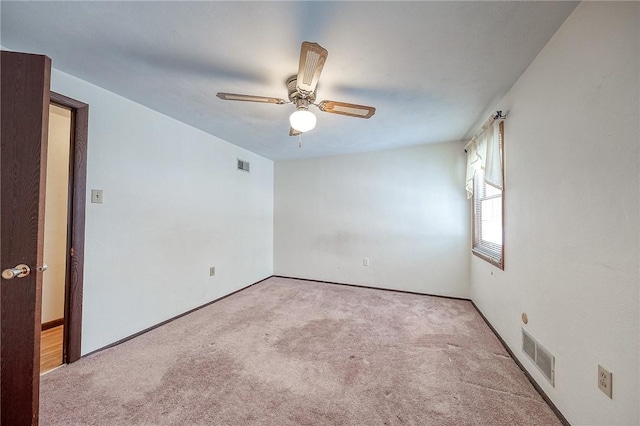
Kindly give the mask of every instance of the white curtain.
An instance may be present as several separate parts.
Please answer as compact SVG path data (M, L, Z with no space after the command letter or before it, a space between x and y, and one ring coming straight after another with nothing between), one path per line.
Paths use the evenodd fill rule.
M503 189L502 157L500 151L500 141L498 131L498 126L491 122L487 126L483 127L483 131L469 142L466 147L467 153L466 185L467 199L473 198L473 182L476 171L481 169L485 171L485 182L499 189Z
M473 183L476 170L479 170L482 166L483 159L484 155L479 152L478 142L478 138L474 138L466 145L467 157L466 180L466 185L467 199L473 198L473 193L474 183Z
M486 144L485 178L485 182L501 190L503 189L503 179L502 158L500 150L500 144L499 125L492 123L485 132Z

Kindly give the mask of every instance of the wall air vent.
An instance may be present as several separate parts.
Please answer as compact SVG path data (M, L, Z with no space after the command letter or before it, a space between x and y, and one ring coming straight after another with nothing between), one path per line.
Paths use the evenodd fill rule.
M536 343L534 339L527 333L523 329L522 334L522 348L525 353L531 360L535 362L536 352Z
M531 360L550 383L551 385L555 387L554 379L555 367L555 358L548 350L541 345L529 334L522 328L522 350L527 356Z
M237 169L242 171L249 172L250 172L250 163L246 161L240 160L242 159L237 159Z

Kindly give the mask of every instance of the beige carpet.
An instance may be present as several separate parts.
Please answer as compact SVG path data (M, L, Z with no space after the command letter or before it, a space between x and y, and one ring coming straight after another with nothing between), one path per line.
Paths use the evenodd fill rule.
M41 388L41 425L82 424L121 425L483 425L558 425L560 421L537 393L468 301L464 301L279 278L272 278L118 346L90 356L43 376Z

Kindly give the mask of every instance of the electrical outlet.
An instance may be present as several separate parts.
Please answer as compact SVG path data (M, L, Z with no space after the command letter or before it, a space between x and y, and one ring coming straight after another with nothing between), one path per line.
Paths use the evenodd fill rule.
M612 373L600 365L598 365L598 388L607 396L612 399Z
M363 266L369 266L369 258L363 258Z
M210 267L209 272L210 272L210 276L214 276L215 274L215 267Z

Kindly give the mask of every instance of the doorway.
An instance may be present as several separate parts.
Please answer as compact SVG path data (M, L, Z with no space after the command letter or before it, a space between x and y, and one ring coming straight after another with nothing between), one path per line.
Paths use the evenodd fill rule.
M68 215L71 184L70 180L71 152L71 126L73 110L50 102L49 109L49 120L47 158L44 234L44 262L48 265L47 273L43 274L41 319L42 329L40 351L40 374L43 374L63 364L64 330L64 313L66 288L67 258L69 254L69 224Z
M40 364L42 374L58 366L79 360L81 352L81 330L84 251L84 221L86 181L86 154L88 127L88 105L51 91L50 96L46 191L44 235L44 261L48 266L47 272L43 275Z

